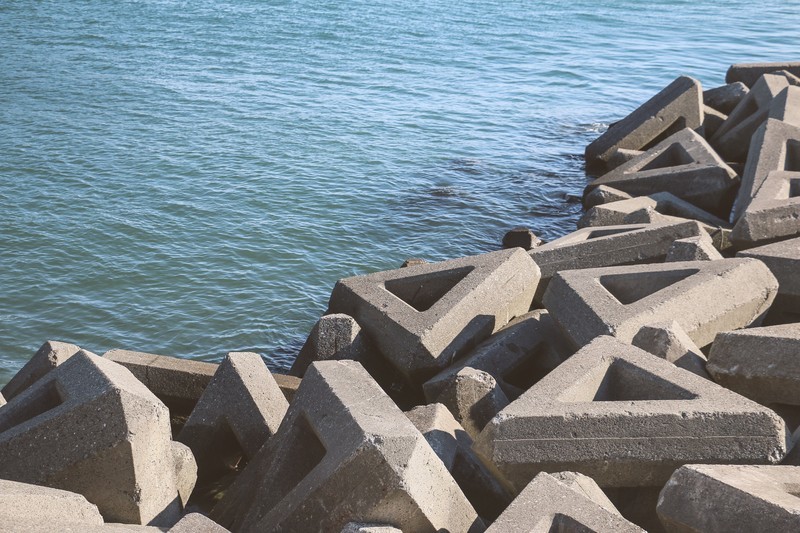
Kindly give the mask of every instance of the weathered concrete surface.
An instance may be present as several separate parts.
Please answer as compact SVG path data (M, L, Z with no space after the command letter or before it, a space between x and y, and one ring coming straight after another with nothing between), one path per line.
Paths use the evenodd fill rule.
M1 392L0 395L0 407L1 407L6 404L6 401Z
M350 522L343 527L340 533L404 533L399 529L389 525L372 523L354 522Z
M20 370L2 389L2 395L9 401L26 389L51 370L67 360L81 349L77 345L56 341L46 341L24 366Z
M800 235L800 172L791 172L773 171L768 174L743 214L734 227L731 237L735 245L740 248L749 248L759 244Z
M711 238L706 232L700 236L674 240L668 251L665 262L670 262L693 261L704 260L709 261L723 259L723 257L715 247Z
M665 215L679 217L696 220L711 227L729 227L728 222L705 211L667 192L661 192L645 196L598 205L587 210L578 221L578 228L589 227L619 225L624 223L626 216L640 209L650 207Z
M703 91L703 100L704 104L726 115L730 114L733 110L749 92L749 87L740 81L736 81L722 86Z
M56 524L64 524L103 525L103 519L96 506L88 502L84 496L72 492L30 484L0 479L0 529L13 532L13 528L7 529L10 524L19 523L24 524L29 523L31 527L37 524L50 527L52 532L57 529Z
M282 392L287 402L291 402L301 382L301 378L282 374L273 373L272 375Z
M704 108L704 119L702 128L703 134L705 138L711 138L721 126L727 118L727 115L709 106L705 105Z
M580 486L565 483L556 476L567 474L566 472L553 475L544 472L537 475L524 489L501 516L487 529L487 533L521 533L555 531L591 531L600 533L625 532L643 532L644 530L624 519L615 509L611 510L605 506L610 504L604 496L604 504L597 503L591 496L601 491L595 486L589 494L582 490L582 486L589 486L592 480L582 475Z
M675 320L657 324L643 326L631 340L633 345L670 362L679 367L705 378L710 379L706 370L707 358Z
M407 417L422 434L431 447L447 468L467 498L481 517L493 522L512 500L511 494L503 487L485 467L471 449L473 441L444 405L435 403L416 407L406 413Z
M605 185L602 185L595 188L588 194L584 195L583 200L583 204L586 209L599 205L632 198L632 196L624 192Z
M607 169L612 169L617 167L644 153L642 150L636 150L616 149L611 156L608 161L606 165Z
M796 313L800 310L800 277L798 273L800 269L800 237L778 242L738 252L737 257L758 259L766 264L779 283L778 294L775 299L773 309L783 310Z
M474 447L485 463L517 490L521 490L537 473L570 470L590 476L602 487L660 486L681 464L727 462L766 464L778 462L786 453L785 425L780 417L768 409L653 355L609 337L599 337L579 351L497 415L482 432Z
M0 478L49 486L80 493L97 506L106 520L140 524L171 525L178 518L180 504L176 481L168 410L152 393L125 368L111 361L81 350L0 409Z
M525 251L516 248L442 262L348 278L338 281L330 298L329 311L346 313L355 318L379 350L403 376L419 385L514 318L528 311L540 277L539 268Z
M503 236L502 243L502 248L507 249L519 247L525 250L530 250L537 247L542 244L543 241L528 228L524 227L516 227L509 231Z
M174 465L175 477L175 481L182 508L185 508L190 497L196 485L198 477L198 466L194 456L190 448L182 443L174 441L171 442Z
M726 83L742 82L745 86L752 87L762 75L779 71L786 71L791 73L796 76L800 76L800 62L772 62L770 63L749 63L735 64L730 66L726 74Z
M695 129L701 127L703 120L702 93L700 82L682 75L656 95L623 119L612 126L585 149L585 158L588 166L604 167L617 149L638 150L647 150L675 132L685 128Z
M585 189L585 195L599 185L607 185L626 192L634 196L642 196L660 192L668 192L707 211L716 214L727 213L735 194L739 181L735 171L723 161L705 139L691 129L687 128L676 132L642 154L591 182Z
M291 368L289 374L301 378L309 365L314 361L338 359L342 360L346 359L360 361L366 354L366 343L360 327L353 317L339 313L322 316L314 326L307 340L301 349Z
M358 363L350 361L322 361L311 365L278 433L274 435L240 474L210 515L223 526L236 531L288 530L295 531L338 531L351 521L391 524L405 531L463 531L483 529L481 521L443 464L422 435Z
M742 395L764 404L778 403L796 405L800 405L800 323L796 323L718 333L709 354L709 362L707 368L716 382Z
M662 263L673 241L678 239L700 235L704 230L697 221L687 221L674 224L627 224L615 226L592 227L580 229L529 252L541 271L541 278L535 296L535 302L541 302L548 285L556 273L565 270L584 269L636 263Z
M177 439L190 447L197 461L200 479L208 479L230 470L230 464L238 462L235 456L251 459L271 436L275 434L288 408L288 403L260 356L255 353L232 352L226 356L192 412Z
M642 326L674 320L682 327L693 341L701 348L711 343L717 333L760 323L778 291L778 281L761 261L736 258L711 261L698 261L648 265L625 266L560 272L553 277L543 301L553 318L562 328L576 346L583 346L599 335L612 335L626 342L630 342Z
M657 510L662 521L669 531L723 533L735 531L800 531L800 499L796 496L800 485L800 467L789 466L713 465L686 465L677 470L661 492Z
M167 532L170 533L229 533L229 531L202 514L196 513L190 513L186 515Z

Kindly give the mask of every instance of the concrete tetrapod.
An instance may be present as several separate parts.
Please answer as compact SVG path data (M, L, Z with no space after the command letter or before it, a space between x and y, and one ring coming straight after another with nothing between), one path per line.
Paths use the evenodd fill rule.
M661 486L676 468L687 463L735 463L768 464L780 461L786 453L786 430L783 420L771 410L639 349L604 335L588 344L497 415L486 427L474 445L476 452L517 492L540 472L575 471L592 477L601 487Z
M587 195L583 196L583 204L586 210L598 205L630 199L632 198L632 196L624 192L605 185L601 185L594 189Z
M737 258L712 261L677 262L655 265L635 265L560 272L553 277L543 300L553 318L567 334L575 346L583 346L599 335L613 335L629 343L642 326L675 320L699 348L712 343L717 333L759 324L778 292L778 282L766 266L758 260Z
M686 465L676 471L661 492L657 508L660 519L669 532L690 532L725 533L735 531L756 531L784 532L800 530L800 500L797 496L800 485L800 466L777 466L721 465Z
M416 266L343 279L337 282L330 299L329 311L345 313L355 318L373 342L399 373L419 385L451 362L514 318L528 311L540 277L539 268L525 251L517 248L430 264Z
M106 521L156 525L172 525L180 514L180 503L176 480L168 410L154 395L125 368L113 362L82 350L20 394L0 410L0 478L54 487L78 493L97 506Z
M707 233L699 236L675 240L668 251L665 262L676 262L706 260L706 261L723 259L723 257L715 247L710 236Z
M800 278L797 274L800 270L800 237L778 242L738 252L736 257L746 257L758 259L767 266L779 282L778 294L775 299L773 307L791 313L800 314Z
M778 71L786 71L791 73L796 76L800 76L800 62L770 62L768 63L748 63L734 64L730 66L726 74L726 83L730 83L741 82L748 87L752 87L762 75Z
M2 389L2 395L9 401L26 389L47 373L67 360L81 349L77 345L56 341L46 341L32 357Z
M665 215L679 217L696 220L713 228L730 226L727 222L668 192L658 192L648 196L644 196L602 204L588 209L578 222L578 227L610 226L623 224L626 216L640 209L650 207Z
M484 528L476 513L443 464L422 435L358 363L351 361L322 361L310 366L279 430L249 463L213 510L211 518L234 531L339 531L350 521L388 524L406 531L478 531Z
M37 525L54 529L57 524L94 525L100 525L104 523L96 505L91 504L82 495L62 490L24 483L0 479L0 529L7 531L12 531L16 529L15 525L21 527L28 526L32 528Z
M800 235L800 172L796 171L792 172L774 171L769 173L745 211L734 227L731 238L736 246L740 248L749 248L768 242Z

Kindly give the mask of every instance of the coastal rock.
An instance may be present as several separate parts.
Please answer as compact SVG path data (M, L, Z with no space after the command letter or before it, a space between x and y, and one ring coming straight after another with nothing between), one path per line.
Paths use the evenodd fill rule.
M506 233L502 240L502 247L505 249L520 247L526 250L530 250L542 244L542 240L535 235L530 229L523 227L516 227Z
M15 531L29 528L33 530L39 528L43 531L54 530L56 524L68 524L76 526L98 526L104 524L103 519L96 505L89 503L84 496L71 492L43 486L0 479L0 527L5 531Z
M632 198L632 196L624 192L605 185L600 185L594 189L588 194L583 196L583 204L586 210L595 206Z
M24 366L20 370L2 389L2 395L9 401L22 392L50 371L66 361L74 354L79 352L81 348L73 344L56 341L46 341Z
M679 367L705 378L710 379L706 369L707 358L675 320L663 323L643 326L632 339L632 345L668 361Z
M711 238L706 232L698 236L675 240L668 251L665 262L673 262L723 259L723 257L715 247Z

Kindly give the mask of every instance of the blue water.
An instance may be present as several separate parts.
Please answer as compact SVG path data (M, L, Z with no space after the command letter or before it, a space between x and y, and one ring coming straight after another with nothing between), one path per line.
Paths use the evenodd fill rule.
M572 230L580 206L567 200L583 189L582 149L608 122L620 118L680 74L694 75L708 87L722 84L727 65L741 61L797 59L796 33L800 23L800 2L594 1L270 1L5 1L0 6L0 383L6 382L46 338L70 341L98 353L117 347L216 361L232 349L264 353L274 371L287 368L316 318L323 312L333 284L340 277L399 266L407 256L437 260L494 250L506 229L523 224L549 239Z

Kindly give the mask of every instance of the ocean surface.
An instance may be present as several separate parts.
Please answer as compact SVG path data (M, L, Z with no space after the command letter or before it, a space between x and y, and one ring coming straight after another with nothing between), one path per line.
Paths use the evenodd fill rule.
M6 382L47 338L72 342L98 354L120 348L216 361L229 351L261 352L273 370L287 370L340 277L398 267L408 256L439 260L495 250L506 230L523 224L548 240L572 231L581 206L574 201L587 182L582 163L583 148L612 121L621 118L680 74L693 75L708 88L722 84L731 62L798 60L799 1L451 1L361 0L25 1L5 0L0 7L0 383Z

